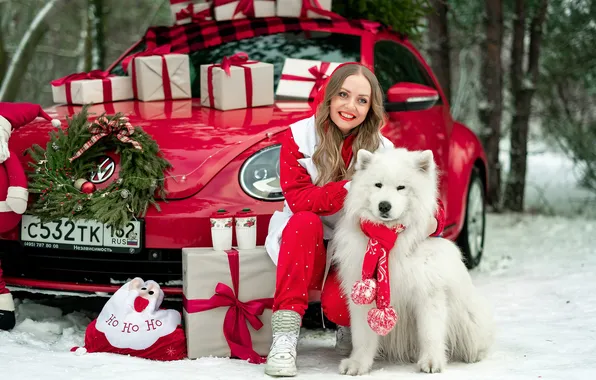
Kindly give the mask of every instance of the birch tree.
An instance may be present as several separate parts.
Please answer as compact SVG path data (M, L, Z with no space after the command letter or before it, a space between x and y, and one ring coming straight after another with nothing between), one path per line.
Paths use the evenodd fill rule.
M3 78L0 88L0 100L5 101L14 101L17 99L22 79L26 72L32 57L39 43L48 29L47 18L50 13L61 0L50 0L41 8L22 38L15 53L12 58Z

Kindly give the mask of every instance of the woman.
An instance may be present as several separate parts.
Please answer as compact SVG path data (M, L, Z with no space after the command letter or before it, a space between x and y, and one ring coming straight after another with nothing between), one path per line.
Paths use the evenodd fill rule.
M293 376L297 374L296 361L296 348L302 318L308 306L308 291L323 289L321 299L323 310L328 319L341 326L349 326L349 312L333 270L329 271L330 258L326 254L326 242L331 238L334 226L344 202L354 170L354 155L360 149L375 151L394 145L379 133L385 119L382 90L375 75L366 67L357 63L349 63L338 66L319 93L321 98L314 115L291 125L282 144L280 155L280 181L285 200L284 211L273 213L265 245L268 253L277 265L277 276L272 318L273 342L265 368L266 373L273 376ZM439 209L429 234L438 235L443 230L444 210L439 200ZM347 328L338 329L338 336L346 336Z

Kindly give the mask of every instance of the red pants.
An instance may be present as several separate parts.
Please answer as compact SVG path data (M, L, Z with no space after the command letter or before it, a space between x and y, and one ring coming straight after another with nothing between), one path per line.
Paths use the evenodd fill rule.
M4 294L9 293L9 291L6 287L6 285L3 278L3 273L1 265L1 262L0 265L0 294Z
M323 237L323 224L319 217L311 212L298 212L291 217L283 232L277 267L276 291L274 297L273 311L280 310L293 310L303 316L308 306L308 296L309 290L321 290L326 264L326 249ZM327 277L321 293L321 301L323 312L330 321L343 326L349 326L349 309L335 272L332 267Z

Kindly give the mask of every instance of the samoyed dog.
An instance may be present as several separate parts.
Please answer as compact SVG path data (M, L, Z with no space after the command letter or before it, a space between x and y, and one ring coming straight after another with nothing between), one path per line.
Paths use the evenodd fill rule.
M357 154L357 165L344 206L343 214L338 222L330 247L344 293L348 295L352 335L352 351L350 357L342 360L339 369L341 374L360 375L370 371L375 358L379 356L391 361L416 363L420 371L431 373L444 371L447 361L477 362L484 358L493 340L494 331L491 307L475 289L457 246L447 239L427 236L437 207L438 188L437 169L431 151L409 151L400 147L372 153L361 149ZM367 323L367 312L376 305L374 301L369 305L357 305L349 298L353 285L362 278L364 254L367 248L368 238L360 229L361 218L391 227L400 224L405 226L388 256L390 303L397 312L398 319L394 328L385 337L375 333Z

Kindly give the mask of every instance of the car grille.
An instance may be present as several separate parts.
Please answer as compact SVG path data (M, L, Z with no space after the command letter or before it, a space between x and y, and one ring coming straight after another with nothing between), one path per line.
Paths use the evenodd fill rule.
M164 249L164 250L145 249L136 254L132 254L60 250L56 249L45 249L22 247L17 241L0 241L0 259L6 276L23 277L42 280L96 284L118 284L138 276L146 280L153 280L162 285L181 286L182 273L181 250Z

